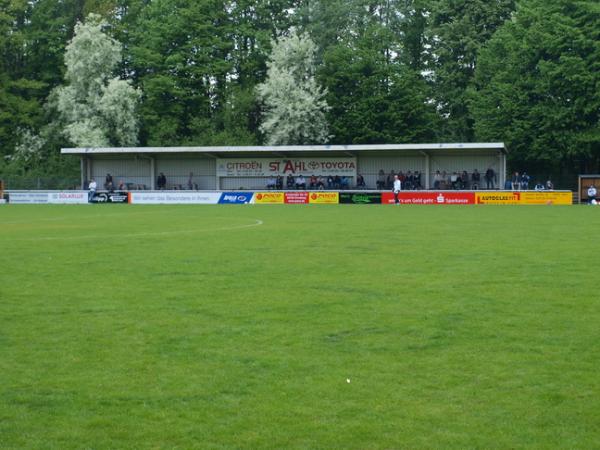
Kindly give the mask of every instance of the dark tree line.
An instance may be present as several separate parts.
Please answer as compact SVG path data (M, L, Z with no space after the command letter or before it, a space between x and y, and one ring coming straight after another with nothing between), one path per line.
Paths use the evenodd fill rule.
M308 34L317 45L316 80L327 91L329 142L337 144L503 141L509 146L511 165L551 173L600 172L600 9L596 0L326 0L63 0L0 0L0 174L21 173L61 174L76 170L73 161L59 158L58 148L70 145L53 110L51 91L65 82L64 52L77 23L93 12L102 16L109 24L105 32L123 44L123 59L118 73L143 92L139 109L140 145L251 145L266 141L260 127L263 116L255 87L265 81L272 42L293 28ZM34 152L18 152L39 142Z

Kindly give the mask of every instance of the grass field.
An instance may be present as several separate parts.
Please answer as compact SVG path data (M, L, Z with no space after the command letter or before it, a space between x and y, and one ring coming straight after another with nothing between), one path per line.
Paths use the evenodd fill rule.
M47 449L90 448L320 448L325 449L472 448L598 448L600 441L600 244L600 208L527 206L472 207L316 206L32 206L0 205L0 447Z

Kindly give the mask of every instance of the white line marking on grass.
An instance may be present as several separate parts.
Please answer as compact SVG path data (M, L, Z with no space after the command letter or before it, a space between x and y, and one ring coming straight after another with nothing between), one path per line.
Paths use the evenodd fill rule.
M113 234L113 230L107 230L109 239L122 238L149 237L154 236L166 236L182 234L187 234L220 231L225 231L248 228L260 226L265 223L261 220L256 218L254 223L248 224L225 227L192 229L155 232L127 233L119 233L117 232ZM83 236L65 236L43 237L26 238L16 239L14 240L27 241L41 241L64 240L106 239L108 235L85 235Z

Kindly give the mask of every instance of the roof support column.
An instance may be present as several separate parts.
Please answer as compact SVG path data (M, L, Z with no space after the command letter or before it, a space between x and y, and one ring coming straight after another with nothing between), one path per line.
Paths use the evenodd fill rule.
M505 184L506 180L506 172L507 168L506 163L506 156L503 152L499 152L500 166L501 171L499 179L499 189L504 189Z
M425 152L421 152L425 157L425 189L429 189L430 187L430 172L431 174L430 165L430 156L429 154Z
M80 160L80 182L81 188L82 190L86 189L85 182L86 166L85 161L85 157L81 155Z
M149 157L150 161L150 189L155 191L156 168L155 170L155 158L153 157Z
M86 169L85 170L88 183L91 179L92 175L92 161L90 157L86 157L85 160Z

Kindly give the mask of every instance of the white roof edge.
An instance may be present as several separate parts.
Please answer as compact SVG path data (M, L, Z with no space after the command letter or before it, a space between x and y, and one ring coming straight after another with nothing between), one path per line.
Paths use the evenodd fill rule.
M370 151L393 150L432 150L445 149L449 150L470 149L489 149L506 150L503 142L497 143L454 143L410 144L379 144L357 145L293 145L271 146L209 146L187 147L118 147L98 148L94 147L66 148L61 149L61 154L109 154L120 153L124 154L131 153L205 153L218 152L222 153L233 152L281 152L286 151L290 152L299 151Z

